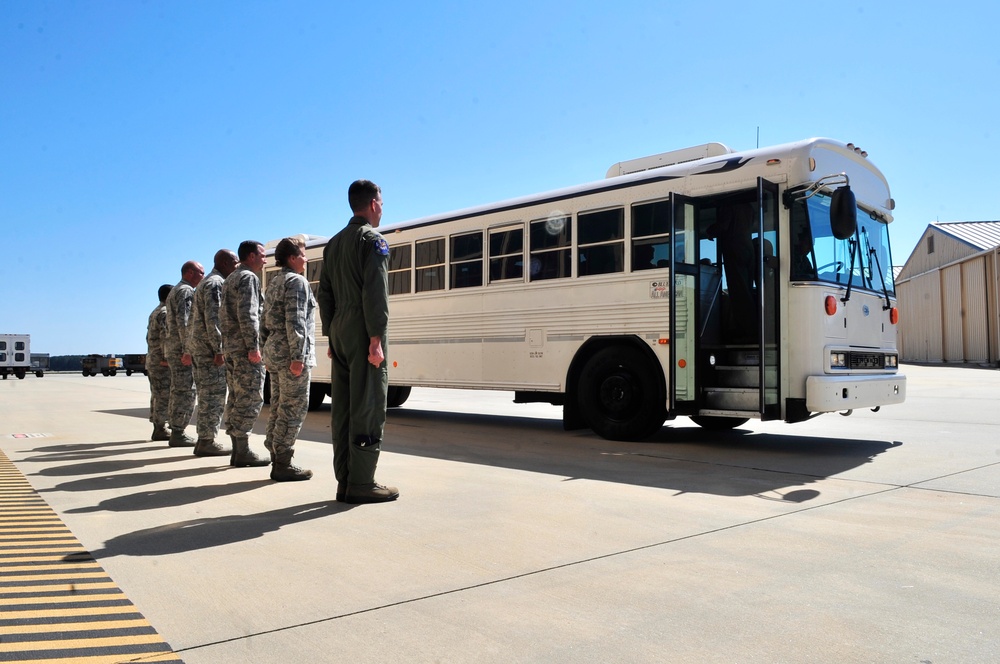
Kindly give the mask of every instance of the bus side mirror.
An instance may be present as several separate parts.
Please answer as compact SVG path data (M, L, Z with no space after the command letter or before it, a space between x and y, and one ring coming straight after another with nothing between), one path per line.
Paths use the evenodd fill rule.
M839 240L846 240L855 235L857 227L857 215L856 198L848 184L833 191L830 209L830 217L831 229L835 238Z

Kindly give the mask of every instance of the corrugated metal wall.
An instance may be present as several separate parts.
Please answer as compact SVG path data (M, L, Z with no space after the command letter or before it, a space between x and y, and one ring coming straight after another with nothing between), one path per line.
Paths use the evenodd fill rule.
M1000 363L1000 310L997 299L1000 288L1000 277L997 273L996 262L1000 253L999 249L905 280L898 284L897 294L900 311L899 339L901 360L915 362L951 362Z

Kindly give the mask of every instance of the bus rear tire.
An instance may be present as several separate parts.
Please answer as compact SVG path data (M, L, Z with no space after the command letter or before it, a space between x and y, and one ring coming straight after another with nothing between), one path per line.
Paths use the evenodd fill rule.
M738 427L747 422L750 418L741 418L710 416L691 416L690 419L704 429L717 431L730 430Z
M308 410L313 411L318 410L322 404L329 391L329 385L321 383L311 383L309 389Z
M577 396L580 410L591 429L604 438L612 440L635 441L645 439L662 427L666 416L656 376L650 368L652 364L639 349L630 347L616 346L603 349L588 360L582 371Z
M411 386L389 386L387 393L387 408L396 408L401 406L409 397L411 390Z

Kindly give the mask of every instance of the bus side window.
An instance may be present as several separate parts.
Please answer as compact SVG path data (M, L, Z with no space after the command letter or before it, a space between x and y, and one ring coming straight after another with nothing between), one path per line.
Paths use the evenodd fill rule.
M450 288L474 287L483 285L483 236L481 232L451 236Z
M406 244L391 247L390 252L388 278L390 295L403 294L409 294L411 290L412 245Z
M669 200L652 203L633 205L631 225L632 229L631 272L650 269L668 267L670 258L669 235L671 214Z
M439 239L417 242L415 251L416 267L416 292L423 292L444 289L445 249L445 243L443 238Z
M624 208L615 209L589 213L580 213L577 218L578 226L578 276L601 274L624 272Z
M572 276L572 261L571 256L572 228L570 216L553 216L549 218L530 222L530 280L534 281Z
M523 227L491 231L489 242L489 277L490 283L505 280L523 279L524 270L523 243Z

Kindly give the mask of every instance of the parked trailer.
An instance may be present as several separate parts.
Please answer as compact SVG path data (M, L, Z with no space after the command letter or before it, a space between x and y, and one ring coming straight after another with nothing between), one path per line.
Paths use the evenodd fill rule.
M105 376L115 376L118 370L122 369L122 359L112 355L91 354L81 359L82 374L85 376L96 376L98 372Z
M0 334L0 377L5 380L10 373L22 380L31 369L30 334Z
M148 375L146 368L146 354L126 354L124 357L124 367L127 376L131 376L133 372Z
M30 371L34 373L38 378L44 377L44 372L50 370L50 354L46 353L31 353L31 367Z

